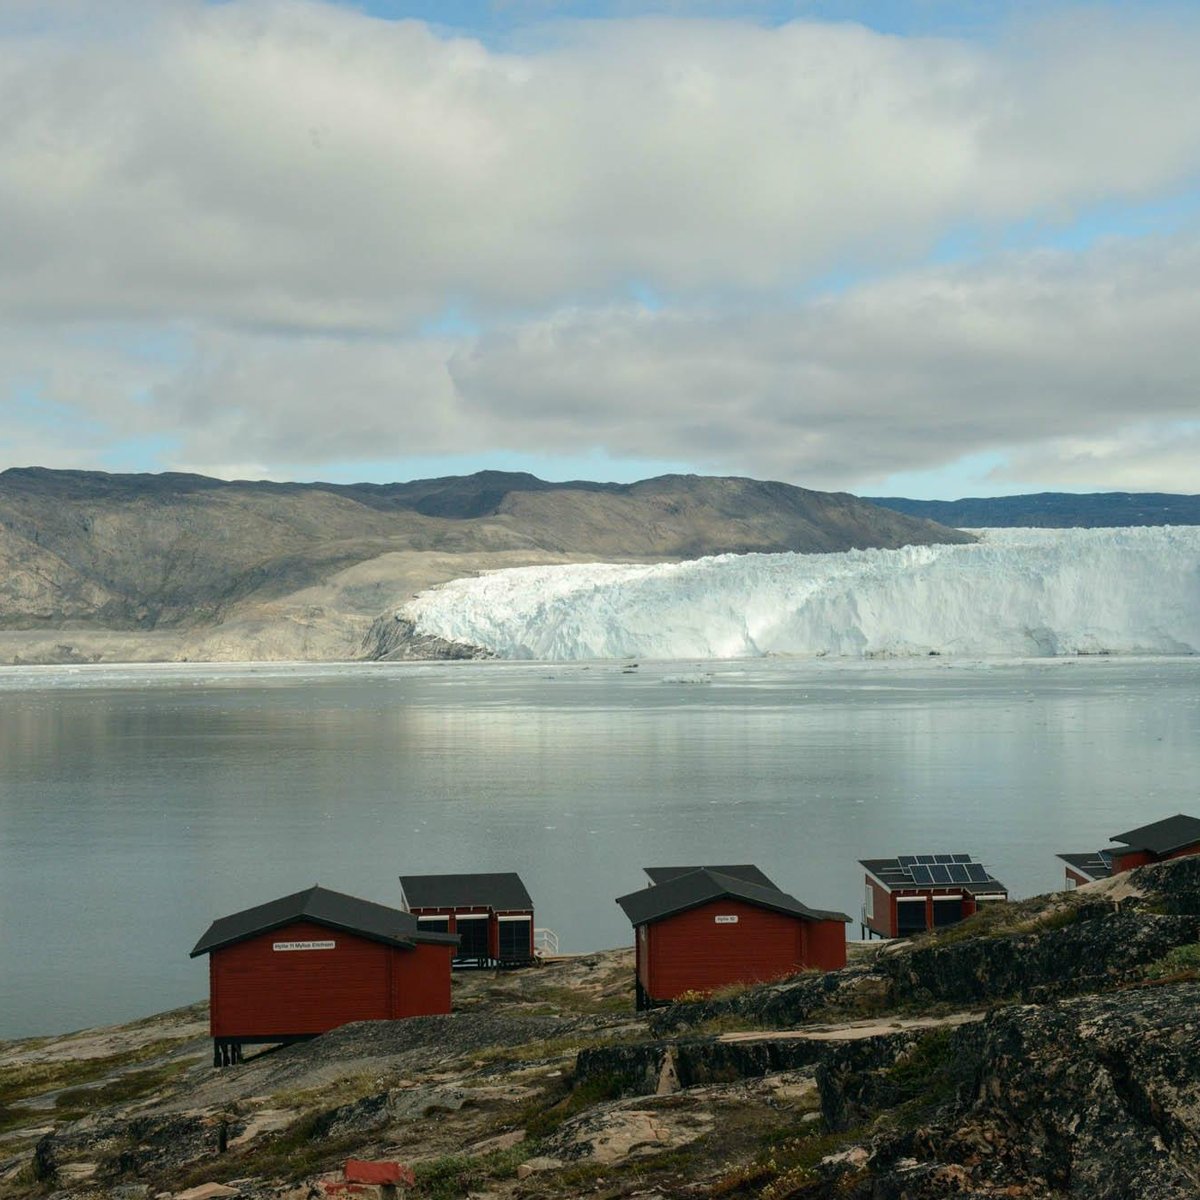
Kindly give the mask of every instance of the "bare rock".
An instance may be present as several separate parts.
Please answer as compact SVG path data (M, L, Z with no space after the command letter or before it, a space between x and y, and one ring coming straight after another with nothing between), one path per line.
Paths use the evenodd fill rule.
M538 1156L528 1160L517 1167L517 1178L523 1180L535 1174L558 1169L565 1165L563 1161L549 1156Z

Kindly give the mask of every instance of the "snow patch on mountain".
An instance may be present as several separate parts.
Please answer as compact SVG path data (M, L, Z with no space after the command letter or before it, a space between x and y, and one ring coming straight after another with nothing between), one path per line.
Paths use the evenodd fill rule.
M1187 654L1200 652L1200 526L1110 529L982 529L978 544L918 546L827 554L748 554L648 565L588 564L510 569L454 581L418 596L400 612L419 633L478 646L512 659L727 658L780 654L810 656L1047 656L1084 653Z

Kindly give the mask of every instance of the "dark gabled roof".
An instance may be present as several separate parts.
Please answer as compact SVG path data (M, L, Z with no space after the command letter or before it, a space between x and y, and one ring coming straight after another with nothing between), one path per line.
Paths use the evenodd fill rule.
M1200 819L1184 814L1177 815L1113 836L1111 841L1123 843L1131 849L1142 850L1161 855L1200 842Z
M501 873L448 874L426 875L403 875L399 877L405 900L410 908L460 908L485 907L501 911L533 910L533 901L517 873Z
M1112 874L1111 852L1106 851L1087 853L1059 853L1057 856L1074 870L1094 880L1109 878Z
M999 890L1007 893L1008 889L983 866L966 853L930 855L908 855L890 858L859 860L860 864L890 891L898 888L911 889L958 888L972 895L989 894ZM967 868L975 878L925 879L913 874L914 867L958 867ZM918 858L932 860L926 864L907 861ZM956 871L952 874L969 873Z
M617 902L635 927L663 919L720 898L734 898L768 909L811 920L835 920L849 922L851 918L842 913L812 909L774 887L764 887L705 867L617 898Z
M754 864L731 865L690 866L670 867L647 867L643 868L645 874L656 884L667 882L675 878L701 870L707 870L760 886L778 890L776 884L770 879Z
M191 958L301 920L305 920L397 947L412 948L417 942L458 945L456 935L430 933L419 929L416 919L409 913L333 891L315 885L308 889L214 921L191 952Z

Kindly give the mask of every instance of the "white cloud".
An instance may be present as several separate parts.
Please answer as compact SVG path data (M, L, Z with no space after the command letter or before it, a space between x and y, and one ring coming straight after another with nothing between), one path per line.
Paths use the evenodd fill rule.
M64 0L50 7L21 3L0 24L0 461L82 466L123 441L172 440L176 464L223 474L308 475L322 464L499 451L675 461L832 487L870 488L893 473L926 470L980 452L1007 451L1010 478L1200 490L1175 429L1197 413L1200 373L1191 345L1200 322L1200 243L1195 236L1101 244L1085 252L1006 255L951 269L916 266L947 229L1063 219L1090 203L1152 198L1200 173L1200 22L1142 11L1123 21L1079 10L989 44L883 36L853 25L662 19L560 24L533 48L504 53L409 22L380 22L349 9L295 0L117 2L103 9ZM832 267L859 267L878 280L802 304L794 300ZM479 321L480 335L421 334L449 310ZM183 349L147 355L128 344L166 327ZM626 300L643 287L665 299L653 313Z
M637 280L672 294L789 288L836 263L899 263L923 251L948 224L1054 216L1095 201L1147 196L1200 170L1200 105L1194 83L1200 26L1182 20L1115 23L1085 12L993 49L945 40L889 38L855 26L799 22L772 30L749 23L664 18L562 25L553 43L522 54L493 52L475 41L439 36L417 22L386 22L325 4L238 0L228 4L168 3L111 20L89 38L73 19L0 38L0 221L0 308L27 318L181 319L249 326L377 329L410 326L454 301L490 313L594 300Z
M1200 412L1200 362L1192 345L1200 320L1200 239L1182 236L1153 242L1108 244L1083 255L1048 253L1013 255L984 268L925 269L787 310L652 313L631 307L565 310L478 336L440 339L208 334L183 365L159 376L149 404L126 411L126 421L183 436L179 459L198 469L218 469L232 457L308 473L319 463L507 450L572 457L598 450L618 459L680 458L708 469L777 477L813 485L867 489L894 472L926 469L986 450L1007 449L1018 454L1010 478L1052 479L1054 466L1089 486L1118 486L1136 468L1142 486L1152 486L1157 456L1169 456L1171 487L1200 488L1181 445L1160 434L1125 443L1130 426L1174 427ZM76 394L83 389L67 372L63 383Z

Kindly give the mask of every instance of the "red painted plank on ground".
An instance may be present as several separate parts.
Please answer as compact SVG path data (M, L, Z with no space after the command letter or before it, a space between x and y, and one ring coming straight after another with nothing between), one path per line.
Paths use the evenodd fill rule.
M392 1161L371 1161L348 1159L344 1167L344 1179L350 1183L383 1184L401 1184L412 1186L415 1182L415 1176L408 1166Z

